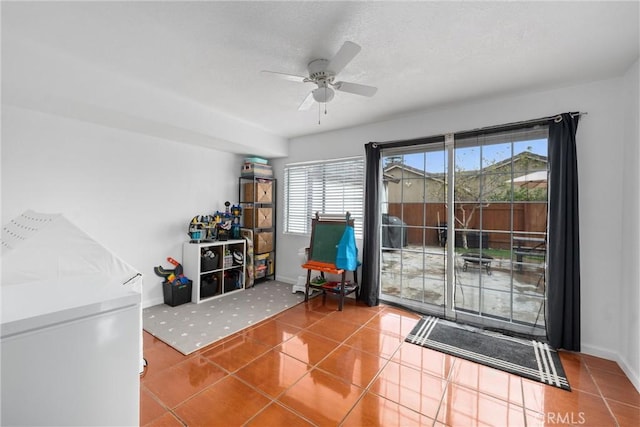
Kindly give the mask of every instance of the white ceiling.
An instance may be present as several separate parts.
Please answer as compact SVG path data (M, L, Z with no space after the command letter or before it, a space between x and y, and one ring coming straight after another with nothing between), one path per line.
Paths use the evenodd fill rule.
M639 2L618 2L317 2L151 2L42 2L2 3L2 36L17 37L46 46L116 74L133 79L196 102L213 111L238 118L274 134L288 138L388 119L413 112L513 92L532 91L569 85L621 75L639 58ZM266 69L305 76L308 61L318 58L330 58L347 39L362 46L362 50L339 76L339 80L377 86L379 91L372 99L338 92L318 126L318 107L302 113L296 109L314 85L274 79L259 73Z

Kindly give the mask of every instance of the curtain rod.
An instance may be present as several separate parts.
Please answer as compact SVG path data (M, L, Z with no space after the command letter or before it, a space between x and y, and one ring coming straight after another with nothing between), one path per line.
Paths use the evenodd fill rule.
M513 130L525 127L533 127L545 124L551 121L558 123L562 120L562 114L558 114L552 116L500 125L493 126L458 132L454 132L453 135L458 138L476 136L485 133L495 133L505 131ZM425 137L407 140L380 142L373 142L372 144L385 148L407 147L417 145L427 144L437 142L444 142L445 134L428 137ZM569 113L572 118L589 114L586 112L573 112Z
M546 124L552 121L559 123L562 119L562 114L559 114L551 116L506 124L487 127L453 133L455 138L475 136L485 133L494 133L508 131L526 127L534 127ZM587 112L572 112L568 114L573 118L588 114Z

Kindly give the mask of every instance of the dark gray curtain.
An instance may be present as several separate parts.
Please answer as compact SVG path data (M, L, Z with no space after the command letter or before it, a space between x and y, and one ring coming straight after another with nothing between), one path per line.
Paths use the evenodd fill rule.
M575 351L580 351L580 273L578 203L578 179L575 137L579 118L578 114L565 113L549 124L549 229L548 258L547 331L549 343L552 347Z
M379 252L380 244L380 233L379 214L378 210L379 202L380 164L380 147L375 143L371 142L365 145L365 161L366 165L365 188L365 199L363 229L362 285L359 298L369 306L375 306L379 304L380 270L380 256Z

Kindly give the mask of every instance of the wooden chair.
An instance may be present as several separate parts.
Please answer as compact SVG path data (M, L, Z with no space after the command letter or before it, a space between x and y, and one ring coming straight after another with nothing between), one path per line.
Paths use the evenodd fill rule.
M305 301L308 301L309 291L313 289L322 291L324 302L327 294L337 295L339 299L339 312L343 309L345 296L355 292L357 297L359 292L359 286L357 282L357 271L353 271L353 284L346 284L346 270L337 268L335 264L338 246L347 225L353 226L354 222L347 211L346 215L329 215L316 213L316 217L312 219L312 228L310 244L308 252L308 261L301 267L307 270L307 275L305 289ZM319 283L312 283L311 277L313 271L320 272L320 278L325 279L325 273L340 275L340 284L331 284L331 282Z

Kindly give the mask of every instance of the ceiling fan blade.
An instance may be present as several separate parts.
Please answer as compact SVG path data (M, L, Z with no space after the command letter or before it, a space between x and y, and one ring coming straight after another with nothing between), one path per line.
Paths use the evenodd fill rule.
M339 50L329 62L327 66L327 70L331 71L335 74L338 74L361 50L360 46L350 41L346 41Z
M371 97L377 92L377 88L372 86L358 84L354 83L344 82L337 82L333 84L334 88L339 91L351 93L364 96Z
M313 92L310 92L304 100L300 105L298 109L300 111L305 111L309 109L314 102Z
M266 75L272 75L278 78L291 81L298 82L303 82L303 83L307 81L307 77L295 75L284 73L272 71L263 70L260 72Z

